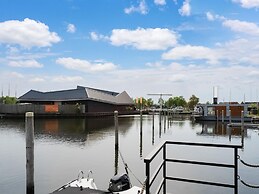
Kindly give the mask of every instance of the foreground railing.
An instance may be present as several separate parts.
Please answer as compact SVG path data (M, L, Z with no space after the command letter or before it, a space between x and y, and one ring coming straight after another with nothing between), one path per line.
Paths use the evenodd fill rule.
M234 145L216 144L202 143L180 142L164 141L144 159L146 166L146 194L150 194L151 187L157 178L158 174L162 171L163 177L158 187L156 192L152 194L157 194L161 192L163 187L163 193L166 194L167 192L166 187L167 180L171 180L185 182L200 184L217 186L224 187L233 188L235 194L238 194L238 149L243 147L240 145ZM210 166L214 167L233 168L234 170L233 176L234 184L229 184L213 182L198 180L182 178L174 177L167 176L167 162L180 163L190 164L197 165ZM167 144L180 145L187 146L206 147L223 148L230 149L234 149L233 159L233 163L231 164L215 163L199 161L182 160L174 159L167 158ZM152 162L161 151L163 155L162 161L159 165L155 172L151 175L150 170Z

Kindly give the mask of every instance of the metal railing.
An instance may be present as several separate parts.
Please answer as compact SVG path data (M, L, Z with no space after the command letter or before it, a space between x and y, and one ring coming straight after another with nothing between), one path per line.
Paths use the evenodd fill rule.
M234 145L216 144L202 143L180 142L166 141L162 141L157 147L157 148L152 151L144 160L146 167L146 194L151 194L150 189L157 177L159 173L163 170L162 172L163 176L161 181L158 187L156 192L154 194L160 193L163 187L163 193L165 194L167 193L166 186L167 180L171 180L192 183L210 185L215 186L233 188L235 194L238 194L238 149L243 147L240 145ZM198 165L217 167L230 168L234 169L233 178L234 176L234 184L229 184L213 182L198 180L167 176L167 169L166 167L168 162L179 163ZM234 149L233 159L233 164L215 163L199 161L184 160L172 159L167 158L167 144L180 145L187 146L206 147L223 148L230 149ZM151 176L150 170L152 162L161 151L163 156L163 158L157 169L155 171Z

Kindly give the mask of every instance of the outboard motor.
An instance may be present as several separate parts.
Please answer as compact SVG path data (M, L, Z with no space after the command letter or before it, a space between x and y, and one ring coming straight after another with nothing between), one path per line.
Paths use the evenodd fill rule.
M131 188L130 180L128 175L126 174L122 174L124 175L116 175L110 179L109 186L108 190L111 192L118 192L127 190Z

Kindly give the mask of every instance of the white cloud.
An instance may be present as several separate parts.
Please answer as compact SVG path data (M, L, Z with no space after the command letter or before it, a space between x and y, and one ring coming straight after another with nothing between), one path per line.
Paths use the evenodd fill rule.
M218 14L213 14L210 12L206 12L206 14L207 20L211 21L215 21L215 20L219 21L223 21L227 20L224 16L216 15Z
M179 14L183 16L190 16L191 12L191 9L190 0L185 0L183 3L182 7L178 10Z
M248 76L259 76L259 71L258 70L254 70L250 72L249 71Z
M90 35L91 39L95 41L101 40L100 39L97 33L95 32L91 32Z
M143 94L154 93L171 93L175 96L183 95L187 100L193 93L200 98L202 102L211 101L212 97L211 92L214 85L220 86L219 99L221 102L224 97L226 100L229 95L229 89L231 88L233 97L235 94L235 100L238 101L242 98L245 92L249 92L249 87L256 86L259 80L258 76L252 77L243 72L258 71L256 67L247 65L245 66L236 65L232 66L227 65L223 66L217 65L213 66L194 64L193 63L189 64L174 63L171 65L163 65L163 68L152 67L148 68L147 67L138 69L119 70L112 72L108 75L103 76L96 84L100 85L105 84L103 87L122 88L126 90L131 96L143 96ZM251 86L247 84L246 80L253 84ZM197 88L202 88L202 90L197 90Z
M224 43L218 44L213 48L203 46L183 45L178 46L162 54L162 59L167 60L175 60L182 61L180 60L194 61L198 61L200 64L200 60L204 60L207 63L213 65L217 64L218 65L242 65L246 66L247 64L259 66L259 41L257 37L253 38L251 37L248 39L241 38L230 41Z
M15 78L24 78L24 75L20 73L16 72L10 72L9 74L8 72L8 77Z
M154 68L158 68L163 67L162 62L160 61L158 62L150 63L150 62L145 64L146 66Z
M259 8L259 0L232 0L233 2L238 3L243 7L246 8Z
M164 0L154 0L154 3L157 5L166 5L166 1Z
M57 43L61 40L57 33L49 31L49 27L43 23L33 20L27 18L22 21L15 20L11 20L3 22L0 23L0 43L9 44L17 44L21 46L26 48L37 47L47 47L52 46L53 43Z
M212 13L208 12L207 11L206 16L209 21L214 21L216 20L222 22L222 24L223 26L228 28L235 32L240 32L246 34L248 34L254 36L258 36L259 34L259 26L255 23L245 21L235 20L228 19L223 16L217 15L213 15Z
M90 38L95 41L103 40L107 40L110 38L101 34L99 34L95 32L90 32Z
M39 77L33 77L35 78L31 78L30 81L36 83L44 82L47 81L43 78Z
M85 80L81 77L79 76L66 76L60 75L62 76L56 76L52 78L52 81L55 82L64 83L69 82L73 82L77 83L77 82Z
M165 28L149 28L147 29L139 28L135 30L121 29L114 29L110 38L111 44L117 46L131 46L140 50L164 50L177 44L178 34L175 32Z
M234 65L238 64L247 66L248 64L255 65L259 66L259 54L258 56L259 50L259 41L257 37L249 39L244 39L242 38L227 42L223 44L215 50L218 52L220 58L226 60L227 60L229 65Z
M67 32L71 33L75 33L76 32L76 28L74 24L68 24L67 27Z
M214 21L215 19L214 15L212 13L208 12L206 14L208 20L210 21Z
M177 83L175 82L183 82L188 80L188 76L187 78L186 74L173 74L172 76L167 79L171 82Z
M33 60L24 60L14 61L10 61L9 60L8 65L14 67L29 68L41 68L44 66L38 62L37 61L32 59Z
M217 53L211 49L207 47L201 46L194 46L188 45L184 45L182 46L178 46L170 50L162 55L162 58L168 60L180 60L184 59L197 60L207 60L207 62L212 64L217 63Z
M137 7L132 5L131 7L123 9L125 10L123 11L127 14L130 14L136 12L144 15L148 13L148 8L146 3L145 0L140 0L139 5Z
M109 62L91 62L86 60L76 59L68 57L69 58L58 58L56 61L56 63L62 65L66 68L84 72L105 72L113 70L114 70L118 67L114 64Z
M259 26L254 23L244 21L234 20L226 20L222 23L223 25L224 26L230 28L232 31L239 32L255 36L259 36Z
M7 49L6 53L9 55L15 55L19 53L21 51L16 47L12 47L14 46L7 45L7 47L6 45Z

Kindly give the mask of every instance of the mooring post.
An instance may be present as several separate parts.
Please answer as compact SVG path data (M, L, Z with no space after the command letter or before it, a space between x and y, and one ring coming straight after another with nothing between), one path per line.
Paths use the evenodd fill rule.
M229 110L229 123L231 124L232 121L230 120L232 120L231 115L231 110Z
M143 126L142 127L143 123L142 124L143 115L142 117L143 113L141 109L140 112L140 157L142 157L142 153L143 141L143 134L142 130L143 132L142 128Z
M152 145L154 145L154 120L155 112L153 109L152 120Z
M140 110L140 127L142 131L142 124L143 116L143 112L144 111Z
M154 119L155 111L153 109L152 116L152 129L154 129Z
M161 109L159 112L159 137L161 137L161 127L162 127L161 123L161 119L162 115L161 117L162 111Z
M222 110L222 123L224 123L224 110Z
M219 111L217 109L216 113L216 117L218 117L216 119L218 124L219 116Z
M165 109L164 114L164 132L165 134L166 127L166 123L167 111Z
M161 120L162 114L162 110L159 110L159 125L161 129Z
M241 114L241 123L243 129L244 127L244 111L242 109Z
M27 182L26 193L29 194L34 194L34 113L32 112L26 112L25 117L25 122L26 140L26 184Z
M115 174L114 172L115 176L118 172L118 156L119 146L119 142L118 127L118 111L114 111L114 117L115 133L115 161L114 165L115 169Z

